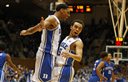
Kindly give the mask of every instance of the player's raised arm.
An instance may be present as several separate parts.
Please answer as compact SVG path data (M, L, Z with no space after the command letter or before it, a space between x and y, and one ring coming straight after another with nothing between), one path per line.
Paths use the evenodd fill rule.
M39 23L36 25L25 30L23 30L20 32L20 36L21 34L22 36L34 34L35 32L40 31L44 28L44 18L42 16L41 19L40 23Z
M34 33L39 31L39 32L43 30L41 29L54 29L58 24L59 23L55 21L57 20L52 16L47 17L44 21L44 18L42 16L41 19L40 23L39 23L36 25L27 29L28 30L22 30L20 34L21 35L23 36L28 35L34 34Z

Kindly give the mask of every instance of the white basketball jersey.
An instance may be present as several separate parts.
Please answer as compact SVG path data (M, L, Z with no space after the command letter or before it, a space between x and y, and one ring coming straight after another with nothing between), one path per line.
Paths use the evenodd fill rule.
M54 17L59 24L58 25L56 28L51 30L43 29L42 33L41 42L39 49L43 51L51 54L56 56L57 54L58 47L60 39L61 32L61 28L59 19L54 15L50 15Z
M82 40L78 37L75 38L67 36L61 43L59 49L58 53L60 56L57 57L57 61L55 61L59 64L72 65L74 61L72 58L67 58L67 59L61 56L61 54L63 51L70 52L70 53L74 53L75 55L75 51L72 51L70 48L71 44L75 42L75 41Z

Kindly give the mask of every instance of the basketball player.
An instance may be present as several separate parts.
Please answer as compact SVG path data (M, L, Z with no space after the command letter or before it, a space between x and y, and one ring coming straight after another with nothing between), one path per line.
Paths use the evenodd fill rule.
M52 80L53 78L52 82L71 82L73 81L74 71L73 65L74 61L75 60L79 62L80 62L82 58L83 48L83 43L81 39L79 38L79 34L80 34L84 26L84 24L82 20L81 20L75 19L77 20L74 20L71 24L70 28L71 30L68 36L61 42L58 53L59 55L58 57L57 55L56 64L53 70L53 76Z
M110 53L108 55L108 60L106 68L105 66L103 70L103 74L107 79L107 81L105 82L115 82L114 67L114 63L112 62L111 61L112 57Z
M102 71L105 66L106 68L108 57L108 53L106 52L101 52L100 55L100 59L95 61L94 67L92 73L92 74L88 82L102 82L107 80L107 78L100 72Z
M67 5L63 3L58 5L57 4L56 11L54 14L55 15L48 16L44 21L43 16L41 22L35 26L30 28L26 30L21 31L20 35L30 35L38 31L42 31L42 33L41 42L36 55L35 72L33 77L32 80L36 82L45 82L50 80L51 79L51 75L52 69L54 65L54 61L55 57L57 54L58 46L60 38L61 32L60 20L65 20L70 16L70 12Z
M1 41L0 42L0 82L4 82L4 71L6 63L12 68L13 68L15 72L16 70L18 74L20 74L20 70L14 65L9 54L5 53L4 51L6 47L5 43Z

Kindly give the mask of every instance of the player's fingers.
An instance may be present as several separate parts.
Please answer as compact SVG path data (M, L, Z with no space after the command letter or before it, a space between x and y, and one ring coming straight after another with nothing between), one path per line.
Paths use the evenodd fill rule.
M41 17L41 21L40 22L43 27L44 25L44 19L45 18Z
M44 17L41 17L41 20L44 20Z
M61 56L64 57L65 57L65 56L63 52Z
M27 30L22 30L20 33L20 35L24 35L24 34L26 31Z
M23 35L23 31L22 32L21 30L20 35Z
M23 35L24 34L24 30L23 29L20 33L20 35Z

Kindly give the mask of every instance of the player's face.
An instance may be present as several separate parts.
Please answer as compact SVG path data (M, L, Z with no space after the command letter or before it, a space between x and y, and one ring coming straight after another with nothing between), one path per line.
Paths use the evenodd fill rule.
M71 32L69 32L73 35L71 36L78 36L81 32L83 28L82 24L78 23L79 22L74 22L73 26L71 26Z
M112 55L110 54L108 54L108 60L111 60L112 59Z
M108 61L108 56L107 56L103 59L106 61Z
M61 16L62 14L62 19L65 20L69 18L70 16L70 11L67 7L67 9L63 9L62 13Z

